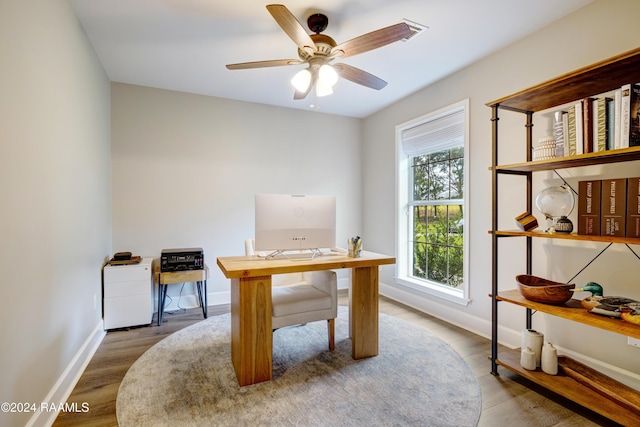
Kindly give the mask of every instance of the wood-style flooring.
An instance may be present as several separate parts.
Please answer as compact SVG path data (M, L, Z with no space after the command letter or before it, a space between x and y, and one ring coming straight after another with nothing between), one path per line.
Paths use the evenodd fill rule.
M478 378L482 393L482 412L478 427L511 426L562 427L615 426L618 425L568 400L546 390L502 368L498 377L490 374L490 342L486 339L387 298L380 296L379 311L396 316L424 328L449 343L469 364ZM60 413L53 427L76 426L117 426L115 403L119 385L128 369L146 350L165 337L176 331L202 320L202 312L198 309L190 309L183 312L163 315L163 324L125 330L109 331L69 398L67 402L88 403L90 410L86 413ZM213 306L208 308L210 316L228 313L229 306ZM348 305L346 293L341 291L340 305Z

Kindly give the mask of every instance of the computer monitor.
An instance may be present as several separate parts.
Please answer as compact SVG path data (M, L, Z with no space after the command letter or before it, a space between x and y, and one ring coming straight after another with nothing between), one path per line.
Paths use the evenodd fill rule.
M336 237L336 196L312 195L277 194L256 194L255 199L255 250L277 252L311 250L316 250L335 247Z

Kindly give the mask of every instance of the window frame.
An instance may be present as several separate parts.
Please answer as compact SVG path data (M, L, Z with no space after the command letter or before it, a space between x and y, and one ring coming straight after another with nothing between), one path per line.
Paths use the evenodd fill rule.
M466 99L397 125L395 130L396 150L396 248L397 267L395 282L401 287L407 287L424 294L438 297L465 306L469 304L469 237L470 233L469 222L470 213L469 208L469 99ZM425 123L432 122L459 111L463 112L464 128L463 205L464 212L463 253L463 283L460 289L454 289L442 284L413 276L413 251L411 243L413 232L412 227L412 207L409 203L413 189L411 174L413 156L408 155L403 149L402 140L403 131L410 129Z

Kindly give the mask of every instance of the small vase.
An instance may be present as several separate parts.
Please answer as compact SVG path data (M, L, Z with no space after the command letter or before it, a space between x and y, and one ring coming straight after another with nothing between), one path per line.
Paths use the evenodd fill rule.
M542 354L541 365L543 372L544 372L550 375L557 375L558 371L558 360L557 351L554 346L550 343L546 343L542 350Z
M522 339L521 348L525 350L528 346L534 353L537 367L541 367L541 355L544 339L544 335L536 330L530 329L526 329L522 331Z
M523 368L529 370L536 370L536 359L535 352L531 348L527 347L526 349L521 349L521 358L520 363Z

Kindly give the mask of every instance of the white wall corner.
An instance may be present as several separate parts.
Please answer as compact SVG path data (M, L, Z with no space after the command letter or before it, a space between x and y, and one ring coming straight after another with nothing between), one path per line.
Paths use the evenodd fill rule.
M106 334L103 325L103 321L101 318L97 325L72 359L36 411L26 424L27 427L52 426L60 411L60 408L64 408L67 400L102 341ZM72 407L66 408L68 410L85 410L81 405L76 408Z

